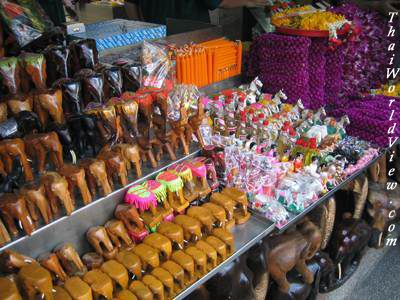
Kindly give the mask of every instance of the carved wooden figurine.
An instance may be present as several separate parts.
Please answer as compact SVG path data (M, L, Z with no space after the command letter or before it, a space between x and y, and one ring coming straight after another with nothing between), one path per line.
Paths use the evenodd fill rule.
M319 229L311 222L306 219L300 225L297 231L270 238L269 244L271 249L268 256L268 269L271 276L278 285L280 291L287 294L289 292L290 284L287 279L286 274L295 267L298 272L302 275L306 283L311 284L315 278L306 265L306 261L313 257L320 247L322 238Z
M170 240L166 237L163 235L159 233L153 233L149 235L142 242L152 247L157 250L160 254L160 260L163 261L169 260L172 252L172 244Z
M70 194L67 180L59 174L55 172L45 172L41 178L41 183L44 184L46 190L46 194L51 206L52 210L55 215L59 215L59 210L58 199L62 203L67 215L71 215L72 212L75 208L75 204Z
M137 139L137 143L141 149L143 161L149 160L152 167L155 168L157 167L157 162L154 156L152 147L152 143L155 139L153 127L153 100L150 94L146 94L144 95L140 95L135 99L138 103L139 107L137 119L138 134Z
M86 179L91 193L93 197L97 194L96 191L96 186L100 187L102 191L102 196L105 196L111 193L112 191L107 174L105 161L97 159L85 159L80 161L80 164L85 170Z
M45 268L52 273L60 280L64 282L68 277L61 264L56 254L52 253L45 253L47 254L43 254L38 257L38 262Z
M41 216L46 224L47 224L52 220L53 216L50 205L46 197L46 193L45 188L43 184L36 184L31 182L24 185L20 190L20 194L24 196L27 202L27 205L31 216L34 221L38 221L39 217L37 213L37 208L39 211Z
M0 270L5 273L16 273L24 266L31 264L37 264L36 260L27 256L21 254L17 252L8 249L3 251L0 255Z
M125 144L118 144L113 147L113 150L117 152L124 158L126 165L126 167L128 171L134 168L132 167L134 166L137 178L140 178L142 175L141 165L140 150L138 146L137 145Z
M21 268L19 272L18 276L21 282L22 287L26 294L28 300L35 300L37 296L41 296L46 300L52 300L53 298L52 293L53 285L51 276L49 272L38 264L30 264Z
M139 281L142 277L142 263L140 259L137 255L130 251L124 250L120 250L115 259L120 263L127 269L130 274L130 278L133 279L139 279Z
M87 268L88 270L99 269L104 262L104 258L100 255L95 252L87 252L89 253L85 253L82 257L82 261Z
M118 250L112 243L109 237L105 228L101 226L94 226L96 227L92 227L87 231L86 236L88 241L92 246L98 254L103 256L107 259L111 259L115 257L117 254Z
M54 253L56 254L60 261L65 271L69 276L76 275L80 275L86 272L87 270L81 259L79 255L72 244L70 243L63 243L65 244L61 244L54 249Z
M235 202L229 197L223 194L219 193L213 193L210 198L210 202L218 205L224 208L226 213L227 219L227 221L225 225L225 229L229 231L231 231L235 223L234 213L235 207Z
M77 276L75 276L70 278L65 282L64 287L67 292L71 295L72 299L88 300L92 300L93 298L92 291L90 287L90 286Z
M118 219L122 221L127 229L130 236L135 242L139 242L143 240L148 234L148 232L145 227L140 217L138 212L134 206L127 204L118 204L114 212L114 216Z
M74 197L75 188L78 188L83 200L84 206L92 202L92 195L90 194L88 186L86 180L84 168L81 168L76 165L66 164L60 170L60 174L66 178L68 182L69 189L71 197L75 198Z
M151 291L142 281L136 280L130 284L129 289L131 291L136 295L137 299L147 300L151 300L154 299Z
M130 187L126 193L124 200L125 202L135 206L140 212L140 215L143 221L152 233L154 232L164 216L156 209L157 205L157 199L153 193L147 189L147 187L143 184L137 184Z
M250 216L250 214L248 211L248 202L247 198L246 193L236 188L225 188L222 190L222 194L229 196L236 204L234 212L234 216L236 224L241 224L245 223L249 220Z
M183 191L184 198L190 203L196 200L199 196L199 192L196 188L195 182L193 177L193 173L190 167L185 163L178 163L180 164L175 164L169 167L167 170L172 173L180 177L184 184Z
M186 215L179 215L174 218L174 223L182 227L184 232L184 235L186 242L194 241L198 241L202 238L201 223L196 219Z
M25 150L25 144L22 139L16 138L18 139L7 139L0 142L0 155L4 163L6 172L9 174L11 173L13 164L13 158L17 158L23 169L25 180L29 181L33 180L33 175L31 167L28 161L27 156Z
M83 280L91 287L93 293L94 299L100 299L98 298L103 297L106 299L113 299L113 283L110 277L99 269L95 269L88 272L83 276Z
M59 88L55 90L49 90L46 92L38 94L35 98L36 103L36 111L43 126L47 126L47 115L49 115L56 124L64 124L65 122L63 109L62 104L62 92Z
M157 232L167 237L173 243L173 247L177 250L182 250L184 246L184 237L183 228L180 226L171 222L163 221L157 229Z
M114 219L108 221L104 226L115 247L119 248L118 249L122 248L130 250L134 245L132 239L131 239L125 226L122 221Z
M183 191L183 182L180 177L168 171L165 171L157 175L156 180L163 184L167 187L167 191L168 201L170 205L176 213L183 213L185 209L189 206L189 202L184 198Z
M26 147L26 151L29 157L33 160L35 156L37 160L37 168L40 173L45 171L46 156L48 152L50 154L50 158L53 164L56 169L60 169L64 164L63 155L63 149L58 136L56 132L48 132L50 133L33 134L26 136L24 139Z
M150 270L160 266L160 262L159 257L157 250L152 247L142 243L133 248L133 253L134 253L138 256L139 256L142 261L142 265L144 270Z
M15 224L16 221L22 228L26 234L31 235L36 227L31 217L27 208L25 198L22 196L9 193L6 193L0 196L0 212L5 222L9 232L15 237L18 236L18 230Z

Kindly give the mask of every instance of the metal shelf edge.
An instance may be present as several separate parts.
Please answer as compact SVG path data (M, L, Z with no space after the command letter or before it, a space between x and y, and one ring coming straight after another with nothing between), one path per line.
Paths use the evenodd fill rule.
M200 153L201 149L196 149L188 155L184 155L176 160L172 161L153 170L140 178L134 180L125 186L115 190L111 193L105 197L101 197L97 199L85 206L80 207L73 211L70 216L63 216L59 218L48 224L46 224L36 229L30 236L26 235L20 237L16 239L11 241L5 245L0 248L0 253L8 249L15 247L20 243L25 241L45 231L50 231L56 224L67 221L71 216L76 216L84 213L96 206L99 206L120 194L124 192L131 186L135 184L138 184L154 176L160 172L166 170L170 166L174 164L191 158L196 156Z

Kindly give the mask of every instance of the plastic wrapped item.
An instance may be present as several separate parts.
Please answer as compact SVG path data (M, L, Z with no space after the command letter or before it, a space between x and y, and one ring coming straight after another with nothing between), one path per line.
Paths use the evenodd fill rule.
M175 62L171 58L172 52L167 45L164 45L160 43L150 42L144 41L142 49L142 67L143 69L141 85L143 87L149 87L162 88L167 90L171 90L174 86L175 70Z
M122 79L122 74L120 68L116 66L106 65L101 65L98 69L99 73L101 71L103 75L104 79L104 85L106 97L108 99L114 97L121 97L122 93L123 84Z
M55 82L54 85L55 88L61 88L63 97L63 108L65 115L76 115L81 114L84 108L83 106L82 91L82 85L80 80L76 79L68 79L64 78Z
M140 87L142 70L141 64L139 62L135 62L130 60L119 60L115 62L114 61L114 65L122 67L121 68L121 69L123 80L123 87L124 91L128 91L133 92L137 91Z
M4 24L6 24L10 32L12 33L20 47L24 47L33 41L41 37L45 31L50 29L54 26L37 1L20 0L8 1L4 0L0 2L0 15Z
M275 223L276 227L281 228L288 223L290 216L282 204L275 200L262 194L257 194L251 204L252 208L263 213L267 219Z
M69 48L59 45L50 45L45 49L44 54L46 59L47 69L46 67L47 73L47 82L50 87L56 80L62 78L70 78L72 75L69 69L70 65L71 54Z
M20 76L20 68L17 57L7 57L0 59L0 76L2 83L2 85L9 94L16 94L20 92L21 79Z
M23 66L26 73L30 78L30 80L34 85L37 90L44 90L47 88L46 83L47 76L46 69L46 62L45 58L43 54L25 53L20 56L20 60Z
M319 196L324 189L321 178L316 178L308 174L302 173L294 173L284 177L281 181L276 191L276 197L279 202L289 211L296 214L300 213L310 205L319 199Z
M196 114L198 110L198 102L200 98L200 93L196 86L190 85L180 84L182 85L176 85L173 91L169 95L167 102L168 102L168 106L167 115L169 120L175 121L179 121L181 117L180 112L181 107L184 107L188 113L188 117Z
M91 39L82 40L74 41L70 44L70 49L72 53L72 60L73 66L75 73L82 69L94 69L99 62L98 53L95 40Z
M83 93L84 106L85 108L91 103L103 104L105 100L104 93L104 78L102 73L97 73L92 70L88 69L81 69L75 76L75 78L80 79L82 83Z

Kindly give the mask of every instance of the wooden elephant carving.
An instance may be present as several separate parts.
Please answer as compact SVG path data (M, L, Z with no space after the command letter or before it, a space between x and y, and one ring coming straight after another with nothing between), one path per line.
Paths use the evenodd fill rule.
M246 262L247 258L247 254L244 254L230 263L222 267L221 271L205 284L210 295L210 299L221 299L246 300L255 299L255 293L253 287L253 274L247 266Z
M352 218L349 213L345 213L342 220L338 224L334 231L329 245L327 249L328 252L335 265L335 269L337 276L334 280L327 285L326 290L328 292L342 285L355 271L363 255L363 251L366 247L371 237L371 227L367 225L365 221Z
M287 273L294 268L301 274L306 284L311 284L314 280L314 276L311 271L307 268L306 261L310 260L320 248L322 239L321 233L319 228L306 217L297 227L295 231L289 232L278 236L272 237L269 241L270 251L268 257L268 270L271 277L278 285L279 289L282 293L288 294L290 290L290 284L287 278Z

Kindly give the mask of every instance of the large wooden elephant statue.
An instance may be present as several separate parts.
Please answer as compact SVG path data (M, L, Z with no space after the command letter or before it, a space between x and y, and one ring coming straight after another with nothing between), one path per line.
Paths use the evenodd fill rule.
M252 283L254 288L255 300L265 300L267 293L269 285L268 263L267 260L269 250L268 241L266 238L260 241L247 252L247 265L253 273L253 278Z
M295 294L299 292L299 288L289 282L287 276L288 272L295 268L301 275L305 283L311 285L314 281L314 275L307 267L306 262L313 258L315 254L320 248L322 240L321 230L312 222L306 217L296 227L284 234L270 238L268 243L270 248L268 256L268 270L271 277L277 284L280 293L288 295L289 298L296 299L299 297Z
M345 213L333 232L331 240L327 250L335 266L335 274L334 278L330 277L330 282L322 282L321 286L325 287L324 288L323 292L328 292L337 288L347 281L356 269L363 255L364 250L366 247L371 236L372 229L364 220L352 218L351 213Z
M247 253L245 253L228 264L222 267L221 271L206 283L206 287L209 292L210 299L216 299L223 300L227 299L234 300L251 300L255 299L255 296L252 281L253 283L253 274L247 266L246 262L247 260Z
M370 247L380 248L385 246L385 240L388 234L388 227L399 220L400 208L400 190L397 188L393 190L387 190L387 185L376 183L370 183L368 197L368 207L367 211L369 216L369 223L372 228L372 235L369 244Z

